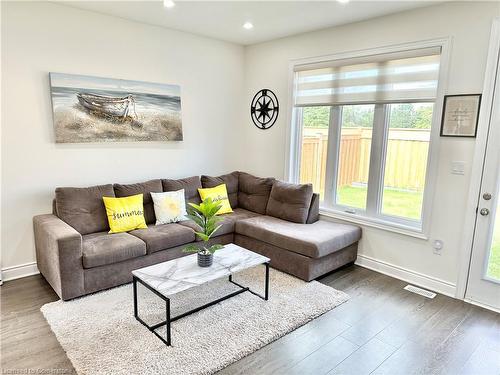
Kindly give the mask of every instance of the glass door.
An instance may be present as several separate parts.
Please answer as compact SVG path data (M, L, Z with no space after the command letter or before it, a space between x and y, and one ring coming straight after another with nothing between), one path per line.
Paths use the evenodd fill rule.
M500 310L500 186L500 94L499 71L500 65L497 61L497 76L495 89L486 150L485 154L480 196L478 202L475 232L466 293L466 299Z
M500 199L498 199L498 191L497 194L497 203L495 209L496 212L493 217L494 222L493 225L491 245L489 247L489 254L488 258L486 276L490 279L492 279L497 282L500 282Z

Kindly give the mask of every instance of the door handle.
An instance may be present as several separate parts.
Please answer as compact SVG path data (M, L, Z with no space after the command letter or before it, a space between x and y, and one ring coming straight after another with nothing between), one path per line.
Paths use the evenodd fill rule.
M483 208L480 210L480 214L483 216L488 216L490 212L488 208Z
M487 192L483 194L483 199L486 200L491 200L492 196L491 193L487 193Z

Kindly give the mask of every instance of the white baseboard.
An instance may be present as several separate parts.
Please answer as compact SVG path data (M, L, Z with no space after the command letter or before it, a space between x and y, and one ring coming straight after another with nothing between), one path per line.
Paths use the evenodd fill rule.
M358 257L355 264L387 275L427 289L451 297L456 298L456 285L446 281L419 273L414 271L366 256L358 254Z
M479 302L466 298L463 300L468 303L472 304L479 307L493 311L497 313L500 313L500 309L497 308L483 303Z
M2 282L16 279L40 273L37 267L36 262L31 262L33 263L28 263L15 266L8 267L2 268L1 273Z

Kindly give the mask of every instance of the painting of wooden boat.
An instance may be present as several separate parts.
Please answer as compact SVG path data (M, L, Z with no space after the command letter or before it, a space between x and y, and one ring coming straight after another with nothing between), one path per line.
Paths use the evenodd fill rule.
M79 93L76 94L78 100L81 105L89 110L105 116L118 117L124 119L129 117L138 118L135 110L135 98L130 94L124 97L118 97L106 96L89 93Z
M181 95L180 86L169 84L69 74L59 73L50 73L50 86L53 112L55 143L111 142L164 141L183 141L181 109Z

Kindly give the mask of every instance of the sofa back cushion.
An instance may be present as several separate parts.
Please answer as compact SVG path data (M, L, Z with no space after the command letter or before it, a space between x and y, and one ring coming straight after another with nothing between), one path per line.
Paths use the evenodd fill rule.
M109 226L105 208L102 197L115 197L112 183L106 185L102 185L83 188L64 187L56 188L55 192L56 206L56 210L59 217L82 235L96 232L109 231Z
M319 211L320 195L317 193L313 193L313 194L309 211L307 220L307 224L311 224L318 221L319 219Z
M183 189L185 194L186 203L193 203L197 204L202 203L198 191L198 189L202 187L199 175L186 178L182 179L163 179L162 182L164 192L173 191L177 191Z
M156 179L140 183L128 184L114 184L115 197L126 197L135 195L143 193L144 215L147 224L155 223L156 219L154 211L154 207L152 198L150 193L152 192L159 193L163 191L162 184L160 179Z
M52 214L56 216L59 216L57 212L56 200L57 199L53 198L52 203Z
M215 187L222 184L225 184L231 206L233 209L238 207L238 200L239 172L236 171L229 174L223 175L216 177L207 176L205 175L201 176L201 181L203 188L210 188Z
M240 172L239 175L238 202L238 206L247 210L262 214L266 214L266 209L272 187L275 180L274 178L260 178L244 172Z
M298 223L306 223L313 195L313 189L311 184L293 184L280 181L275 181L272 188L266 210L267 215Z

